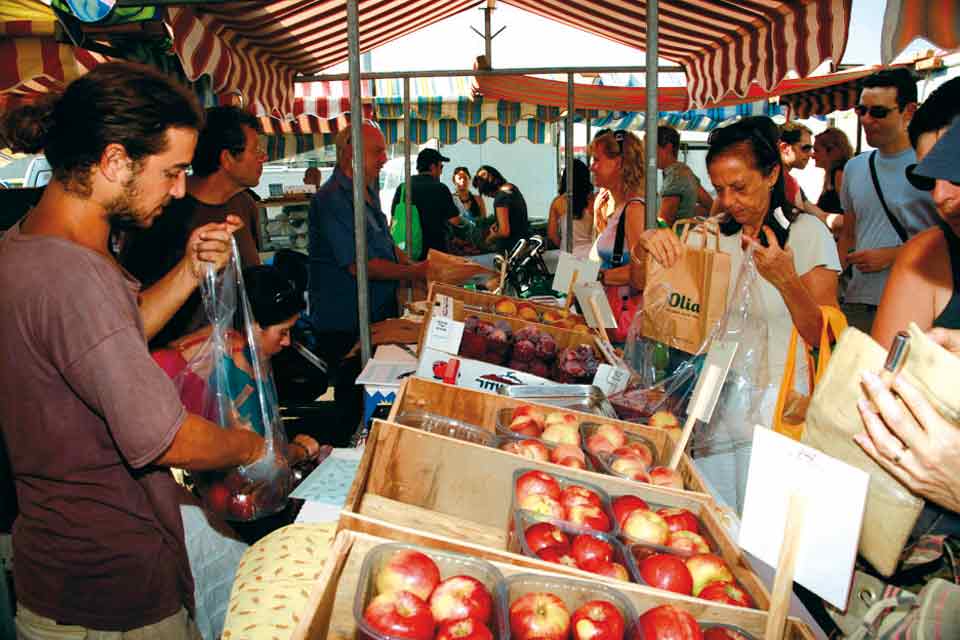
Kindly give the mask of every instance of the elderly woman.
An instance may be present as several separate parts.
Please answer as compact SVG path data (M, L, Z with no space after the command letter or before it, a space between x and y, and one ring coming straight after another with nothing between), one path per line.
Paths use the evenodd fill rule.
M630 248L635 246L644 230L645 208L643 196L644 182L644 161L642 144L638 138L629 131L604 129L597 134L589 147L592 158L591 169L594 185L600 190L594 200L594 216L600 234L591 250L590 258L601 262L600 280L607 286L628 286L630 279Z

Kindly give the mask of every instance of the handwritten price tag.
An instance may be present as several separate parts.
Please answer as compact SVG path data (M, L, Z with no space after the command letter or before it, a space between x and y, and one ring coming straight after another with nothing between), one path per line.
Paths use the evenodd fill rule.
M464 323L447 318L435 316L431 318L427 336L427 346L448 353L455 354L458 352L464 329Z
M597 371L593 384L599 388L608 396L621 392L625 389L629 381L630 374L626 369L618 367L614 367L604 363L599 365Z
M449 296L440 294L436 296L433 315L439 317L453 319L454 315L454 300Z

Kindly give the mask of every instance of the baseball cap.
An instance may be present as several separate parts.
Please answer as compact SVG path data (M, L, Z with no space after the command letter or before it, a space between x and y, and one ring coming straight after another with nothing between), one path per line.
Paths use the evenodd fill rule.
M947 132L939 139L931 150L919 164L911 164L905 169L907 179L917 190L932 191L937 179L946 180L960 185L960 119L956 119Z
M420 151L417 157L416 165L418 170L423 170L428 168L432 165L439 162L450 162L449 158L442 155L435 149L431 148L427 148Z

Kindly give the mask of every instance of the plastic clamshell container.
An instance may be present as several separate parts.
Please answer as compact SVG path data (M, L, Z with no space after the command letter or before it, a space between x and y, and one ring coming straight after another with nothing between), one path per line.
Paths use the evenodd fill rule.
M618 535L628 552L629 557L634 558L633 551L633 547L642 547L646 549L650 549L657 553L667 553L685 558L695 554L695 552L682 550L638 540L630 536L621 528ZM704 540L710 548L710 553L715 553L718 548L716 543L703 527L697 514L693 513L701 525L699 534ZM664 508L670 508L663 505L648 502L648 505L652 511L656 512ZM620 495L611 496L611 506Z
M735 625L720 623L699 623L702 631L705 633L710 629L715 628L720 628L727 629L741 636L746 640L757 640L756 636Z
M588 439L593 435L603 426L597 423L583 422L580 427L582 446L593 463L595 468L605 473L619 477L627 477L611 469L611 465L614 459L612 455L592 452L587 446ZM625 441L625 446L635 443L644 445L650 450L654 467L660 462L660 454L655 444L645 436L624 431Z
M507 611L503 605L503 597L501 593L503 576L498 569L486 561L455 553L437 550L404 543L390 543L376 546L368 552L361 567L357 590L355 595L353 611L358 630L358 638L366 638L370 640L400 640L396 636L379 633L371 627L364 618L366 608L376 595L376 577L396 551L407 549L419 551L430 557L438 566L442 580L458 575L467 575L477 579L486 586L493 599L494 611L489 627L496 640L505 640L509 637Z
M529 437L517 434L511 435L502 435L498 436L495 444L496 448L503 450L503 446L509 443L527 441L534 441L542 443L551 453L551 458L553 450L558 446L556 444L544 441L538 438ZM587 470L594 471L595 469L589 457L585 453L584 458L584 463ZM552 459L547 461L552 463ZM521 455L515 453L513 455Z
M619 528L611 506L611 501L605 490L597 485L577 479L573 480L557 473L544 471L540 469L520 468L515 470L513 474L511 504L511 512L524 511L519 506L516 496L516 488L518 480L525 473L535 471L548 474L557 481L562 490L570 486L578 485L592 491L600 496L602 509L610 521L611 530L601 532L614 536L619 535ZM585 531L590 531L591 529L577 525L564 519L555 519L541 516L541 519L567 524L575 528ZM527 511L535 515L539 514Z
M544 576L532 574L516 574L504 579L502 593L506 614L507 630L509 635L509 611L512 604L522 596L532 593L552 593L562 600L571 618L578 609L588 602L596 600L606 601L614 605L624 617L625 627L624 638L632 638L637 616L634 606L627 598L615 589L598 582L553 576ZM508 638L514 637L510 634Z
M512 416L514 409L509 408L505 408L497 412L496 430L499 434L507 436L514 436L524 438L532 438L535 436L526 436L510 429L510 424L512 420ZM580 432L580 425L578 424L577 432L578 436L581 441L579 446L582 448L583 444ZM554 411L561 413L565 412L563 408L558 408ZM551 411L544 411L545 414L554 413Z
M509 385L501 386L498 392L509 397L553 406L559 409L571 409L615 419L618 415L602 390L594 385L580 384L554 384L552 385Z
M488 446L496 446L498 438L494 433L480 427L454 419L424 411L411 411L400 413L395 420L400 424L435 434L449 437L468 442Z
M565 522L547 519L523 510L515 510L514 515L514 525L510 541L511 551L517 551L529 557L539 558L526 541L525 533L528 528L538 523L547 522L557 527L566 534L572 544L574 538L580 535L588 535L609 543L613 549L613 561L624 566L632 582L639 582L639 577L635 570L635 563L632 563L627 550L621 542L614 536L595 531L582 529Z

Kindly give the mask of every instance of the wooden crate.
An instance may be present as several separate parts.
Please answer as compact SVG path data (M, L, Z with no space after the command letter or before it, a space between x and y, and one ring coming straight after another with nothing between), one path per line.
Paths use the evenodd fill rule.
M508 298L518 303L531 304L541 315L548 311L555 311L561 307L554 305L539 303L512 297L472 290L440 283L431 283L428 295L428 299L432 304L438 295L444 295L474 307L478 307L485 312L499 315L494 308L497 302L504 298ZM586 325L586 320L571 309L568 316Z
M505 408L512 409L522 405L534 405L549 411L557 409L548 405L476 390L413 377L403 383L394 402L388 420L395 422L400 414L406 411L424 411L469 423L495 432L497 412ZM680 429L662 429L571 410L583 420L598 423L614 424L627 432L642 436L654 443L661 459L657 462L668 461L676 446L676 441L680 435ZM686 490L702 494L709 495L706 483L688 456L684 454L678 467L683 478Z
M533 461L495 449L458 440L383 421L376 421L365 446L365 451L340 517L340 527L513 564L517 566L567 573L589 579L604 579L575 568L563 567L510 551L512 477L517 468L535 468L597 485L611 495L633 494L658 505L687 508L698 516L706 534L715 544L715 552L725 559L736 579L751 596L760 610L769 608L769 594L725 529L710 497L687 492L665 491L660 488L609 476Z
M363 561L372 548L393 540L344 529L338 534L320 576L313 589L305 609L300 616L301 621L292 636L292 640L356 640L358 635L353 613L354 596L359 586L360 571ZM669 603L687 610L700 621L735 625L759 638L763 636L767 614L761 611L739 608L659 591L653 592L638 586L619 583L615 587L642 612L654 606ZM814 640L814 635L808 626L794 618L788 618L783 640ZM556 574L551 571L542 571L495 560L494 565L505 576L521 573Z

